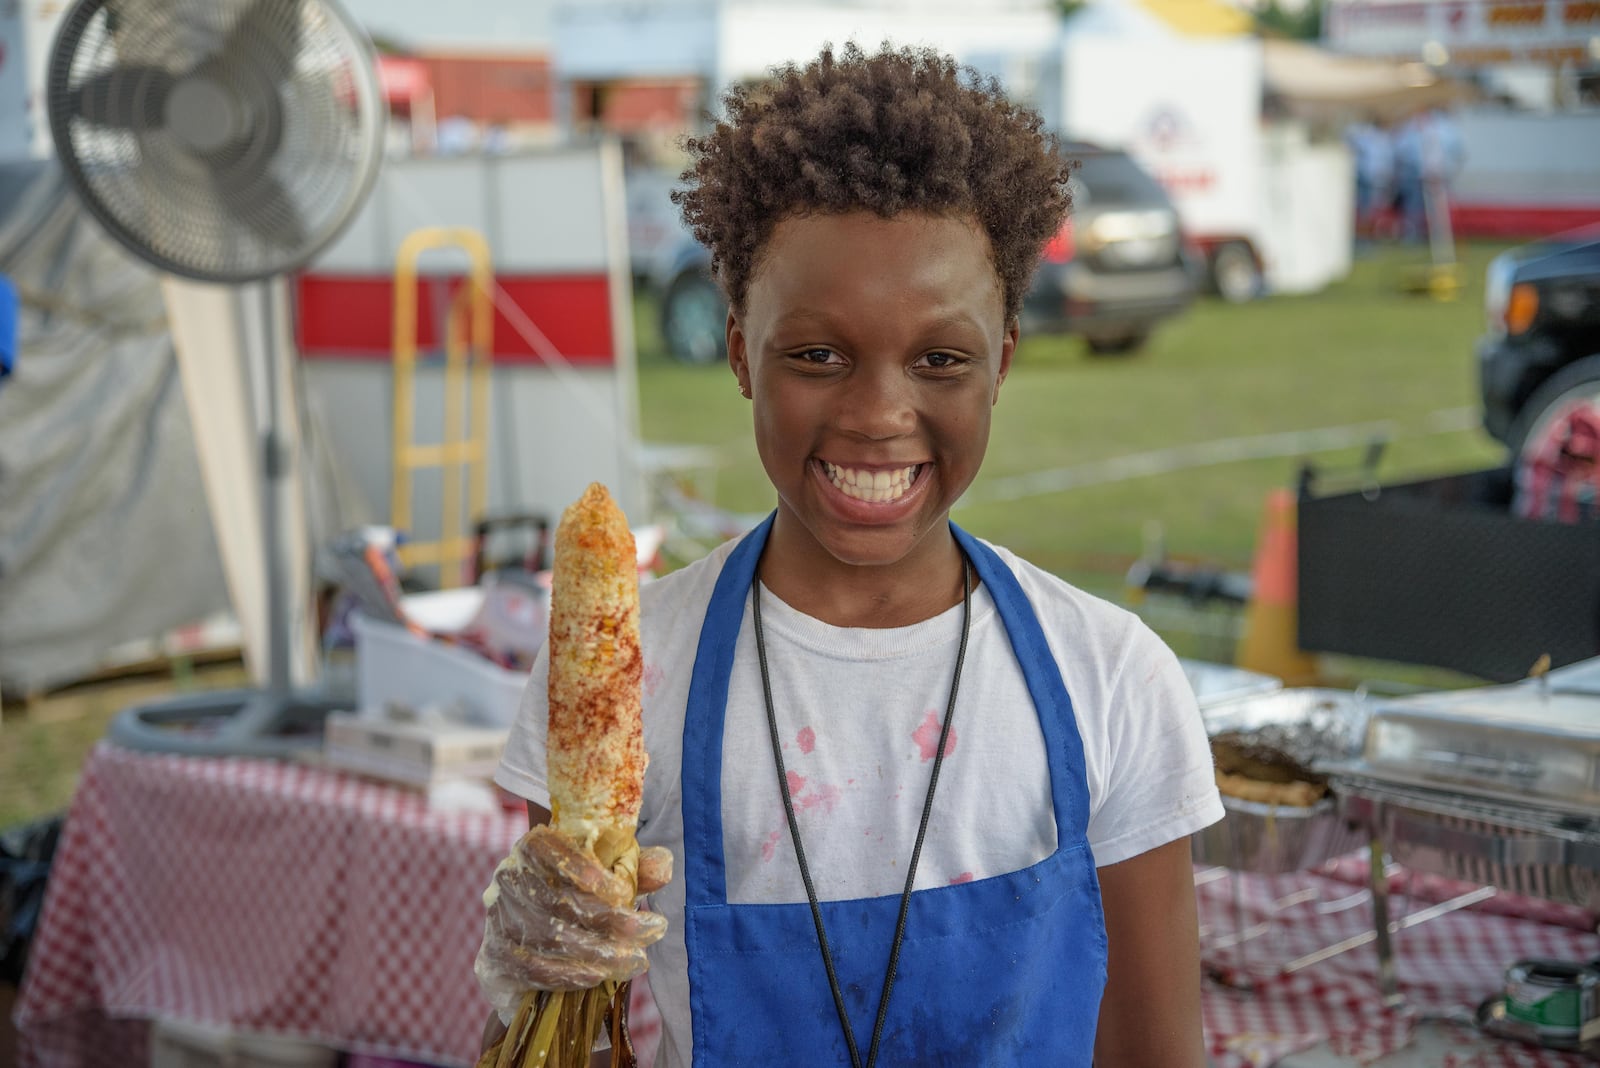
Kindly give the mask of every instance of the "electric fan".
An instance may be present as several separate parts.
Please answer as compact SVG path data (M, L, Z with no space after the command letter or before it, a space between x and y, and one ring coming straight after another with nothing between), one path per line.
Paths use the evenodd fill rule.
M244 353L261 388L260 462L269 680L266 689L203 694L125 709L111 724L111 740L130 747L192 753L280 754L320 741L322 718L335 704L320 695L292 693L287 543L291 459L281 427L294 402L279 395L281 276L309 261L347 226L373 185L382 156L385 115L372 49L362 30L331 0L80 0L62 19L50 56L46 89L48 116L62 169L92 215L128 250L159 269L200 281L234 285Z

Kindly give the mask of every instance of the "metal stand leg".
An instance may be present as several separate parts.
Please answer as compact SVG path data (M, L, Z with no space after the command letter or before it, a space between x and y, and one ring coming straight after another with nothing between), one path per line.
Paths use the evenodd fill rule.
M1246 920L1240 876L1238 872L1230 870L1229 879L1234 920L1234 932L1238 939L1236 946L1237 955L1236 971L1240 978L1241 983L1247 987L1253 986L1253 980L1250 974L1248 945L1250 936L1246 929Z
M1386 852L1381 837L1374 836L1370 843L1369 874L1373 905L1374 932L1377 954L1377 974L1379 990L1385 1007L1395 1008L1404 1001L1399 992L1390 927L1388 886L1385 868Z

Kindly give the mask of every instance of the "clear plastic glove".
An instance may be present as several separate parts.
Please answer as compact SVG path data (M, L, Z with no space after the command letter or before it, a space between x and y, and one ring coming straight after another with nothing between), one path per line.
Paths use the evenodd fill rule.
M474 967L481 989L504 1019L513 1012L528 990L583 990L607 980L624 982L647 969L645 949L666 934L666 917L636 908L635 894L648 894L671 881L672 855L661 847L639 850L635 844L618 857L610 869L559 831L540 825L525 834L498 868L484 897L486 908L485 934Z

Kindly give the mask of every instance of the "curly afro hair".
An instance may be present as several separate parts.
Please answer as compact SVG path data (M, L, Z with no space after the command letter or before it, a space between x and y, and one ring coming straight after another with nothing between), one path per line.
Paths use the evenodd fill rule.
M1008 319L1015 317L1044 244L1058 231L1071 205L1067 184L1071 166L1037 113L1008 101L995 82L933 50L884 48L872 56L848 43L837 57L829 47L804 67L785 65L769 81L732 89L723 97L727 115L706 136L686 139L693 162L682 176L686 188L672 194L693 234L711 251L713 271L735 310L740 312L763 248L778 222L793 215L869 210L887 218L906 211L974 217L988 237Z

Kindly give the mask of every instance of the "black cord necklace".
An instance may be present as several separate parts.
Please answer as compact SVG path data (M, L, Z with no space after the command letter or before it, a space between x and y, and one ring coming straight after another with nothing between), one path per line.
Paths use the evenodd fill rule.
M906 927L913 886L951 726L970 632L971 588L970 564L963 555L962 631L949 697L932 767L928 789L900 903L897 921L865 1068L874 1068L880 1045ZM759 576L752 580L752 607L755 636L772 747L787 820L806 892L830 988L854 1068L863 1068L831 954L818 899L804 851L782 754L765 646L761 612Z

